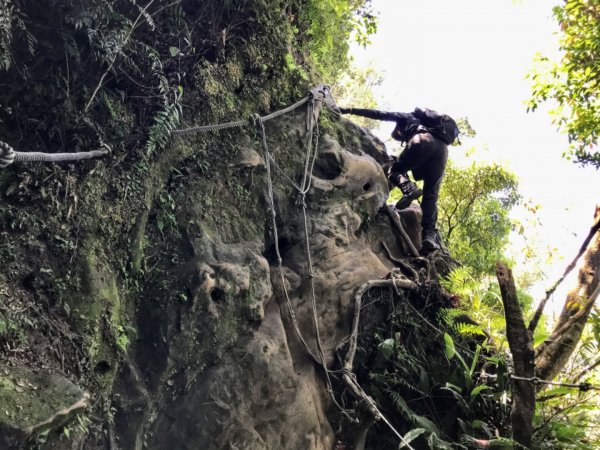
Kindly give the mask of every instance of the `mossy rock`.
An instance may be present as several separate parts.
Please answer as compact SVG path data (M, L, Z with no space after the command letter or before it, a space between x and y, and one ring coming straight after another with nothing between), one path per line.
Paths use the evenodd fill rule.
M43 431L55 429L65 424L76 414L87 407L89 402L89 395L78 386L61 376L54 374L17 367L12 367L0 370L0 448L8 450L22 448L25 442L31 437Z

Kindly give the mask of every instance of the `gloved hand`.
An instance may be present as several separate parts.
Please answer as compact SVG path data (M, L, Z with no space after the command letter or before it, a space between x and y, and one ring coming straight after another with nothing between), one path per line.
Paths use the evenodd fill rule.
M339 111L343 114L351 113L352 112L352 108L339 108Z

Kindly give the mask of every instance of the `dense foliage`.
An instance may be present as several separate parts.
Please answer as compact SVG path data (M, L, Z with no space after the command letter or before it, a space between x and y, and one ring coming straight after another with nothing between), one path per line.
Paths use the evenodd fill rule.
M532 97L529 102L529 108L535 110L540 102L555 100L558 106L553 111L555 123L568 134L569 139L573 146L572 156L576 162L600 167L600 154L596 149L600 132L600 26L600 2L596 0L567 0L554 8L554 15L560 27L561 38L560 43L563 54L560 62L552 61L543 56L539 56L537 67L529 76L532 82Z
M510 210L519 200L516 176L497 164L486 165L474 163L468 167L457 167L450 161L447 167L442 193L438 204L439 210L438 225L452 255L465 265L472 268L476 275L489 273L493 273L495 262L502 258L511 228Z
M391 294L383 290L372 290L363 308L359 344L357 376L369 393L377 402L383 412L414 448L435 450L448 449L468 449L478 439L490 440L507 434L509 406L505 400L508 387L504 359L493 357L482 333L472 332L473 324L463 311L450 308L452 305L436 284L427 284L417 293ZM387 432L385 423L376 423L376 430L368 436L369 448L396 448L398 438ZM491 383L482 375L482 371L495 374L495 382Z

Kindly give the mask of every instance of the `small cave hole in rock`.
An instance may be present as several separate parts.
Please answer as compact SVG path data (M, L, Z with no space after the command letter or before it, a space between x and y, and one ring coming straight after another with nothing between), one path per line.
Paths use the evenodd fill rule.
M217 287L212 289L210 293L211 299L215 302L221 302L225 300L225 292L220 288Z
M264 252L264 256L270 264L278 264L277 251L275 244L273 244ZM278 240L278 244L279 250L280 255L283 255L291 245L287 238L283 237Z
M340 175L342 171L342 167L341 163L338 159L337 155L330 153L324 153L319 157L315 163L313 174L317 177L321 179L328 180L332 180L336 178Z
M369 182L368 182L363 185L363 189L364 191L368 191L371 187L371 183Z
M106 361L102 360L103 361L98 362L94 368L94 371L99 374L104 374L108 373L111 369L111 368L110 364Z

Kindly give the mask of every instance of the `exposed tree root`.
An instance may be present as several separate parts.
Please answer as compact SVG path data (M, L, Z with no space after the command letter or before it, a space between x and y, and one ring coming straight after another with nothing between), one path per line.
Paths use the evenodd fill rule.
M405 248L410 255L414 257L419 257L419 253L408 235L405 231L398 213L394 208L386 205L382 208L390 218L394 227L400 235L403 244Z
M411 290L418 290L418 284L405 276L394 271L391 271L386 279L380 279L370 280L364 283L357 291L355 295L354 315L351 333L348 339L348 349L345 356L342 371L342 379L346 386L350 392L368 414L360 421L359 430L357 431L353 448L356 450L363 450L366 440L367 433L371 425L382 417L372 398L367 395L358 383L355 376L352 371L354 359L356 353L359 327L360 313L362 302L362 298L370 289L375 287L380 288L392 287L397 290L400 288ZM413 268L413 273L418 276L416 272Z

